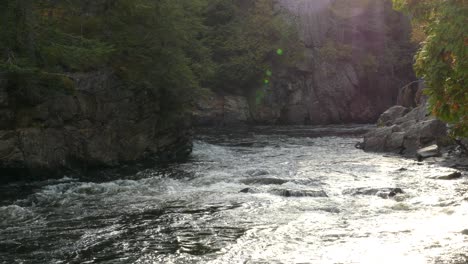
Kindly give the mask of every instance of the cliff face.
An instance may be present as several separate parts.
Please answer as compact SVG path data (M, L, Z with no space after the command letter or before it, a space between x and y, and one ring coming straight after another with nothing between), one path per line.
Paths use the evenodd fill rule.
M275 68L270 86L260 88L266 95L261 101L255 100L255 93L245 96L250 106L250 116L244 122L267 124L304 124L365 123L375 122L381 113L396 103L399 88L414 80L412 68L413 47L410 43L410 25L408 19L401 14L392 10L391 0L280 0L279 5L290 13L293 19L298 20L300 37L305 46L304 57L293 69ZM230 120L218 119L215 123L230 124ZM227 96L218 96L218 102L224 100ZM219 103L213 103L212 107L223 105ZM288 47L280 47L287 51ZM218 109L219 113L224 109Z
M16 86L8 82L8 78L2 75L0 86L0 181L31 176L50 176L76 170L111 167L153 158L173 159L185 157L191 150L191 138L189 125L185 116L175 116L170 119L162 117L157 103L160 99L150 90L130 90L110 72L103 71L87 74L74 74L70 76L74 83L69 90L48 88L32 83L28 85Z
M399 88L413 79L411 64L412 55L409 40L410 25L404 16L392 10L391 1L371 0L304 0L300 1L280 0L281 5L297 16L300 26L300 35L306 47L303 61L297 65L297 68L286 71L280 76L271 89L272 96L266 105L279 106L281 110L279 118L282 123L303 124L319 124L375 121L381 113L396 102ZM406 64L399 58L406 58ZM261 118L255 118L260 121L266 121Z

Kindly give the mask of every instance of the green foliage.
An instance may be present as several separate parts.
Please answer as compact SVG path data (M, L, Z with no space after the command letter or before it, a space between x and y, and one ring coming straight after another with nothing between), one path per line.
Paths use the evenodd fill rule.
M274 72L275 65L287 65L292 63L300 52L300 42L294 29L294 21L288 20L274 6L275 0L261 0L249 2L241 0L78 0L59 1L39 0L4 0L0 5L0 71L7 72L17 86L35 84L44 87L57 87L67 89L73 86L67 75L74 72L90 72L110 67L126 83L129 89L149 89L160 98L161 114L179 113L188 107L201 87L219 91L245 93L261 84L265 79L273 76L265 76L266 69L273 69L270 73ZM21 80L28 80L29 84L25 85Z
M204 65L208 64L209 54L199 38L204 29L201 13L204 6L203 1L185 0L164 0L160 1L148 0L118 0L104 15L102 27L104 32L112 32L107 41L113 44L117 51L111 62L113 68L128 81L131 87L145 87L157 91L162 99L161 104L163 112L168 114L178 111L187 105L193 98L194 93L199 85L199 80L206 74Z
M212 51L212 56L215 68L213 78L207 80L207 85L215 89L237 93L246 93L259 86L263 82L266 69L270 69L280 65L285 66L291 65L298 58L301 51L301 43L295 30L294 22L285 18L285 14L275 9L274 0L260 0L247 3L243 1L232 1L218 0L210 3L206 13L206 23L209 28L206 42Z
M468 5L465 0L394 0L395 6L410 13L415 23L423 27L426 38L416 57L415 67L417 74L425 80L432 110L435 115L444 120L453 124L453 131L455 135L468 137L468 29Z
M103 42L69 35L57 30L50 30L50 32L44 33L45 38L43 39L39 49L44 67L53 70L57 70L58 65L65 71L89 71L101 68L107 63L114 50L112 46Z
M30 0L5 0L0 5L0 14L1 18L0 31L0 72L4 73L9 79L9 85L18 88L29 88L35 86L47 89L52 89L69 90L73 89L73 85L70 79L65 76L46 71L43 67L41 59L42 55L38 50L45 46L40 44L43 38L41 32L45 28L37 24L37 16L35 2Z

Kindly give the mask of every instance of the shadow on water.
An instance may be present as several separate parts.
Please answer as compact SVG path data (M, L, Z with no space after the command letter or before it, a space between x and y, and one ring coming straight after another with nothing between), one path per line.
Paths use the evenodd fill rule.
M156 209L150 209L139 212L100 214L90 216L67 219L64 214L46 216L50 219L43 225L36 226L32 225L28 231L10 227L2 235L13 239L0 241L0 262L5 263L15 259L22 263L47 263L60 259L68 263L100 262L119 263L126 263L135 261L139 255L146 253L159 254L173 254L184 253L194 255L204 255L217 252L243 235L246 230L242 228L228 226L204 225L192 226L198 220L223 211L237 209L241 204L208 204L193 208L193 203L186 201L171 201ZM23 232L29 232L28 236Z

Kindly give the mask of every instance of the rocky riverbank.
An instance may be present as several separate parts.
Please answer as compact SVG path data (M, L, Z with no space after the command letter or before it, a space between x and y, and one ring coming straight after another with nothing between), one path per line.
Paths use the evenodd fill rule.
M5 75L0 84L0 110L1 114L0 127L0 182L27 178L49 177L62 175L76 171L85 171L100 168L108 168L150 159L165 160L172 160L186 157L191 151L191 136L190 122L185 115L180 114L169 117L162 117L157 95L148 89L129 89L110 70L86 74L73 74L68 77L73 83L69 90L58 89L54 90L45 88L39 84L35 85L13 87Z
M390 108L381 115L377 123L377 127L364 135L364 139L362 143L358 143L357 147L361 148L366 151L375 152L388 152L400 154L409 157L414 157L420 161L425 160L434 163L438 163L450 167L466 170L468 170L468 158L467 154L468 139L463 139L455 140L449 136L447 124L432 116L428 108L427 98L423 94L424 86L422 82L414 82L400 90L398 101L401 105L397 105Z

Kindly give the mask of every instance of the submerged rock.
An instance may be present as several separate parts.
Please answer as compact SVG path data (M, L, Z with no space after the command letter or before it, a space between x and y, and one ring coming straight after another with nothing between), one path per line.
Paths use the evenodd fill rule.
M246 172L248 175L253 176L262 176L267 175L270 173L266 170L250 170Z
M441 180L451 180L458 179L462 177L462 173L458 171L454 172L453 172L447 175L441 176L436 177L436 179Z
M344 195L350 195L354 196L361 195L374 195L378 196L382 198L390 198L395 196L398 194L402 194L405 192L400 188L370 188L363 187L359 188L354 188L342 191Z
M328 195L322 190L316 191L318 190L302 190L282 189L274 189L270 191L269 192L269 193L285 197L328 197Z
M239 191L241 193L259 193L260 191L256 188L252 188L248 187L250 188L245 188Z
M288 180L276 178L251 178L247 179L241 180L242 183L247 184L268 185L280 185L284 184L288 182Z
M395 188L388 193L388 197L393 197L397 195L398 194L402 194L404 193L402 189L400 188Z

